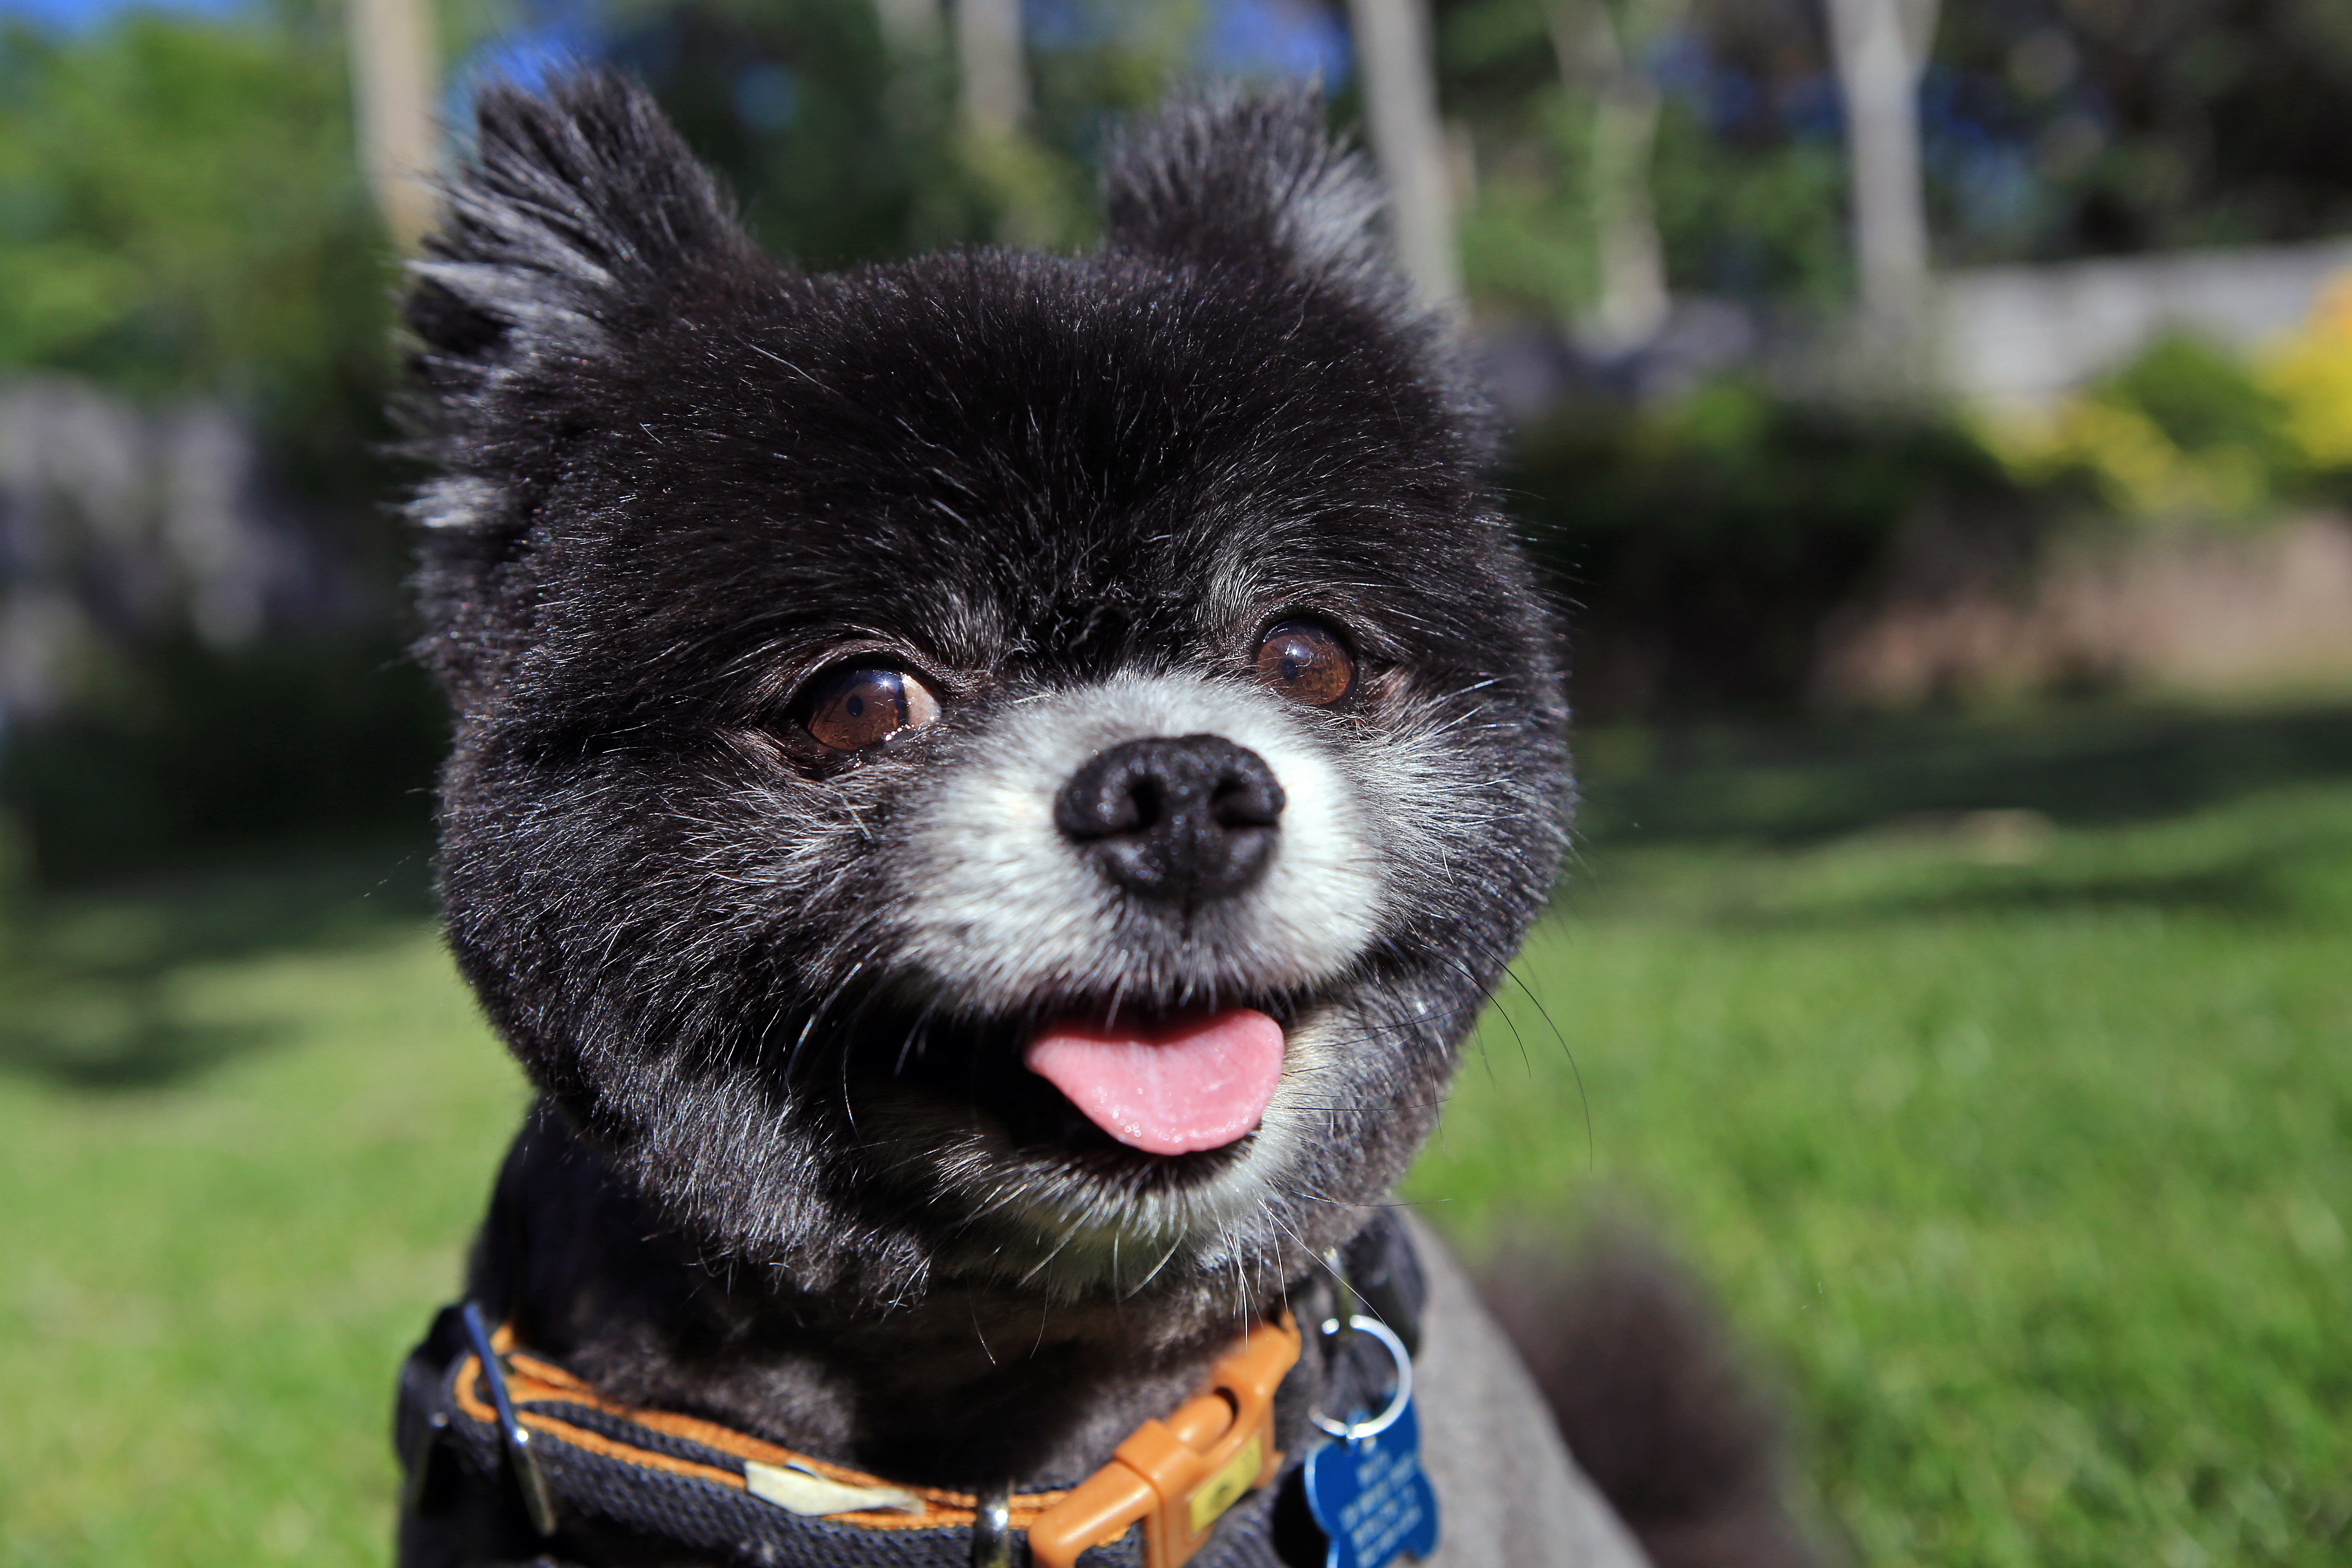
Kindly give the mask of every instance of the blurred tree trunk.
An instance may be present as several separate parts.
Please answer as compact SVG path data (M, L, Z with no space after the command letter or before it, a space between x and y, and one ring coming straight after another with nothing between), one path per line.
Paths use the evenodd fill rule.
M1599 290L1584 323L1584 336L1607 353L1635 347L1652 339L1666 321L1670 304L1664 258L1651 197L1651 174L1662 100L1643 57L1660 37L1682 20L1688 0L1549 0L1546 19L1563 84L1589 96L1592 106L1585 184L1594 229Z
M436 203L429 182L437 170L436 43L427 0L348 0L346 44L352 84L358 144L362 168L389 234L403 250L413 249L432 226Z
M1085 227L1072 169L1028 134L1026 124L1032 106L1022 26L1021 0L954 0L955 55L965 136L960 153L997 204L996 237L1001 243L1020 247L1049 247L1071 242ZM912 4L912 0L877 0L877 4Z
M1030 98L1023 42L1020 0L955 0L956 48L964 117L971 132L991 140L1017 136L1028 113ZM888 10L904 9L908 0L877 0Z
M875 0L875 7L882 36L895 56L903 60L909 57L921 58L942 42L943 26L940 0Z
M1461 273L1444 139L1438 114L1426 0L1349 0L1350 18L1372 146L1388 188L1391 226L1402 267L1425 301L1448 309L1461 297Z
M1921 164L1918 90L1934 34L1937 0L1828 0L1832 43L1844 105L1855 251L1866 328L1877 339L1914 349L1927 282L1928 244Z

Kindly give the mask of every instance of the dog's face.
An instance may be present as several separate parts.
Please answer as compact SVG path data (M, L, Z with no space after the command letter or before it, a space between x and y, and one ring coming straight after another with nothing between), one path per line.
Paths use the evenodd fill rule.
M436 479L420 494L429 651L459 709L457 748L443 779L444 881L452 943L496 1022L543 1088L655 1203L719 1255L776 1267L798 1287L897 1300L944 1279L988 1279L1046 1293L1258 1300L1360 1224L1430 1130L1461 1039L1556 872L1564 810L1562 712L1545 617L1479 474L1485 438L1433 332L1374 257L1361 180L1326 146L1310 100L1194 105L1131 138L1109 175L1110 240L1087 257L946 256L835 278L794 277L752 253L669 130L625 89L593 82L485 106L480 154L412 302Z

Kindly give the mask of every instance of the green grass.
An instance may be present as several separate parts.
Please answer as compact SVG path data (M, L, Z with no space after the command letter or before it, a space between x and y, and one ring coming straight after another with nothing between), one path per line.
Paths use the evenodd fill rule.
M2352 1546L2352 784L2332 776L2352 727L2336 717L2337 745L2260 752L2250 721L2077 721L1990 731L1928 725L1858 766L1828 737L1793 762L1784 737L1706 747L1692 765L1601 784L1608 833L1528 949L1409 1192L1475 1245L1515 1207L1630 1208L1695 1257L1792 1392L1825 1510L1874 1564L2341 1563ZM1833 828L1942 795L2004 814L1896 817L1872 832Z
M2336 1563L2352 1547L2352 714L2090 715L2017 722L1591 738L1592 837L1560 906L1533 941L1409 1193L1473 1248L1511 1218L1631 1212L1696 1260L1792 1397L1824 1510L1872 1563ZM208 878L24 905L0 929L0 1564L381 1563L391 1502L387 1398L397 1357L456 1281L459 1254L523 1097L427 935L415 861L388 851L274 877Z
M0 1370L8 1418L0 1424L0 1563L127 1564L379 1563L387 1558L394 1477L387 1437L392 1373L432 1308L454 1290L461 1248L525 1094L453 978L414 896L382 910L363 894L394 865L360 865L275 880L217 879L47 904L18 920L0 1009L0 1040L16 1071L0 1078Z

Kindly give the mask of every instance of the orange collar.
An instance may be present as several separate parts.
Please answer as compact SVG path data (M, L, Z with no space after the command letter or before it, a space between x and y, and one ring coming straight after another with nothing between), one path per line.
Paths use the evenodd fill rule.
M1116 1540L1139 1521L1145 1526L1145 1568L1181 1568L1203 1543L1216 1521L1244 1495L1276 1478L1283 1460L1274 1443L1273 1396L1300 1355L1300 1334L1286 1309L1277 1322L1255 1324L1211 1366L1208 1387L1163 1421L1147 1420L1118 1446L1111 1461L1071 1489L1014 1494L1009 1500L1010 1527L1025 1531L1037 1568L1073 1568L1083 1550ZM873 1530L972 1529L984 1501L971 1494L896 1483L774 1445L716 1422L612 1401L562 1367L519 1348L509 1325L491 1337L516 1422L527 1434L617 1461L744 1491L830 1522ZM600 1414L623 1431L632 1427L730 1456L744 1464L741 1474L566 1420L566 1407ZM453 1390L457 1408L471 1420L496 1427L500 1419L476 1354L468 1351L456 1370Z

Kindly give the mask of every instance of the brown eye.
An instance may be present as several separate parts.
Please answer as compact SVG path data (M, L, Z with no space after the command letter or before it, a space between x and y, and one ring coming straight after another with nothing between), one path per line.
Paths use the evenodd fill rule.
M868 750L898 734L929 724L939 716L939 700L920 680L889 668L852 668L821 678L814 687L803 727L819 743L836 751L852 752Z
M1280 623L1266 632L1255 657L1255 668L1262 679L1283 695L1312 706L1330 707L1350 694L1355 680L1355 665L1351 657L1328 628L1314 621L1297 620Z

